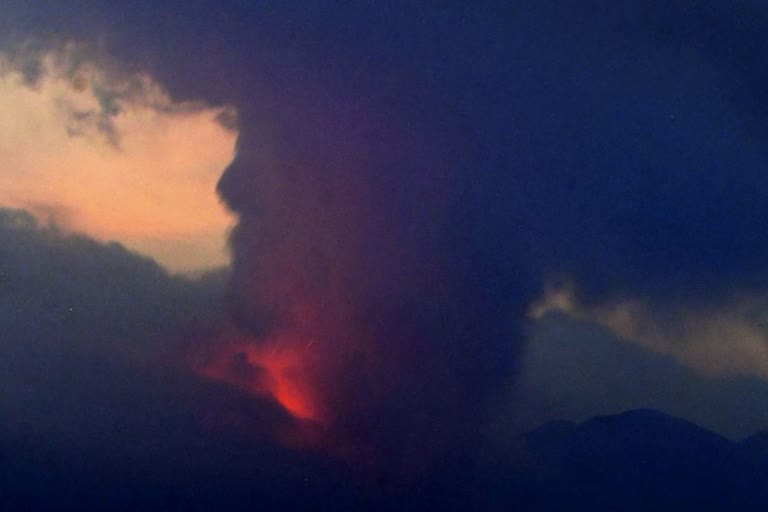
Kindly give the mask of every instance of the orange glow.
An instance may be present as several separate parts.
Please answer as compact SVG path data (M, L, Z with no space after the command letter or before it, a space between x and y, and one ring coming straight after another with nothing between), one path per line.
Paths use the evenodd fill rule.
M191 271L227 264L226 232L234 221L214 192L217 180L233 157L236 132L219 122L232 112L227 108L177 102L149 76L123 74L87 59L73 45L34 57L43 72L34 87L25 82L22 65L0 51L0 161L4 162L0 179L0 206L27 209L44 224L53 221L62 230L82 232L101 240L115 240L136 251L151 256L172 271ZM104 108L104 101L112 102L109 110Z
M287 410L299 419L316 419L318 414L305 378L302 374L302 361L297 349L290 347L283 347L277 346L271 348L267 347L257 348L251 347L246 353L251 363L265 368L269 372L270 379L268 392Z
M203 375L211 379L222 381L253 394L272 398L296 419L319 423L323 423L323 417L318 398L311 384L308 361L314 340L305 341L285 336L277 336L264 341L259 341L241 338L234 342L218 345L216 353L197 370Z

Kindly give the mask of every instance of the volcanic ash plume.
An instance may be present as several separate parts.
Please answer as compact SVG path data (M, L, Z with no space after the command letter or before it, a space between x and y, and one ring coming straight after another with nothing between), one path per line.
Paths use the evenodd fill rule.
M513 373L515 356L520 346L517 328L526 301L521 290L488 271L481 259L466 184L472 178L462 169L466 156L456 131L417 104L366 106L318 98L305 102L295 96L282 104L270 130L264 129L264 114L244 114L236 158L219 183L220 193L240 218L232 237L234 261L231 291L231 327L211 345L199 369L203 374L277 401L301 423L310 423L322 430L321 443L332 451L370 462L412 468L442 452L474 430L493 391Z

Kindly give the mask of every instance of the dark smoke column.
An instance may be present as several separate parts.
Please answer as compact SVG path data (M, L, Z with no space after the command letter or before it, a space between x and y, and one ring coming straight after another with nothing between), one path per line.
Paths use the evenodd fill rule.
M264 109L243 111L236 159L220 180L219 192L240 220L232 236L234 266L231 288L231 317L240 338L232 354L262 378L257 390L269 389L283 405L324 426L327 443L345 454L398 469L414 468L452 449L476 429L494 392L512 376L521 343L519 327L528 293L496 272L484 256L488 253L476 206L471 194L473 176L471 144L455 120L430 103L426 94L417 95L400 85L397 91L358 91L335 94L292 90L275 93ZM279 397L280 389L293 396L294 407Z

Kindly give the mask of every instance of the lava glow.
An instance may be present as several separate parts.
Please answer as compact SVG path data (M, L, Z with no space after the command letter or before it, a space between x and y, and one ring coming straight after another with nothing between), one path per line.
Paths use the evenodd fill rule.
M218 344L215 349L197 369L199 373L210 379L222 381L255 395L274 399L279 404L296 419L322 424L324 419L318 399L310 381L311 362L314 339L305 340L283 335L262 340L240 337Z
M256 364L266 369L270 376L269 392L282 406L296 417L302 419L314 419L318 417L318 413L306 385L302 380L301 369L301 360L296 350L289 348L273 348L268 351L264 350L251 350L245 353L252 364Z

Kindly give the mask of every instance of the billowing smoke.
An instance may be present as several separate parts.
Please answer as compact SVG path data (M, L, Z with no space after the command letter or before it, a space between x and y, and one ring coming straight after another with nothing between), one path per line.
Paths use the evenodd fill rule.
M236 159L220 180L219 192L240 218L232 237L234 264L231 291L231 323L196 362L200 372L258 394L271 396L296 417L320 426L323 447L352 460L409 470L443 452L477 429L493 391L512 376L521 343L519 325L530 292L489 269L476 242L468 190L467 153L459 123L429 105L426 99L401 95L391 89L377 97L346 94L344 101L329 94L285 93L274 112L243 112Z
M157 71L161 81L184 96L222 99L239 109L241 134L236 160L221 180L221 194L240 219L233 236L234 262L228 324L210 339L195 365L205 374L277 401L296 416L322 426L330 440L364 453L369 445L381 452L394 445L434 452L474 428L497 387L514 373L521 317L544 277L573 283L578 311L625 311L628 301L641 305L631 323L601 322L635 338L649 318L671 317L647 343L667 346L679 339L676 331L703 315L728 319L726 333L741 336L744 323L730 318L753 312L743 297L764 297L766 239L759 221L765 217L764 133L764 79L763 8L709 4L629 1L598 8L543 2L432 9L404 1L399 8L217 9L217 23L176 26L139 34L117 22L109 28L124 35L118 52ZM750 327L745 360L764 342ZM719 349L722 328L711 321L705 331ZM711 351L665 349L709 360Z

